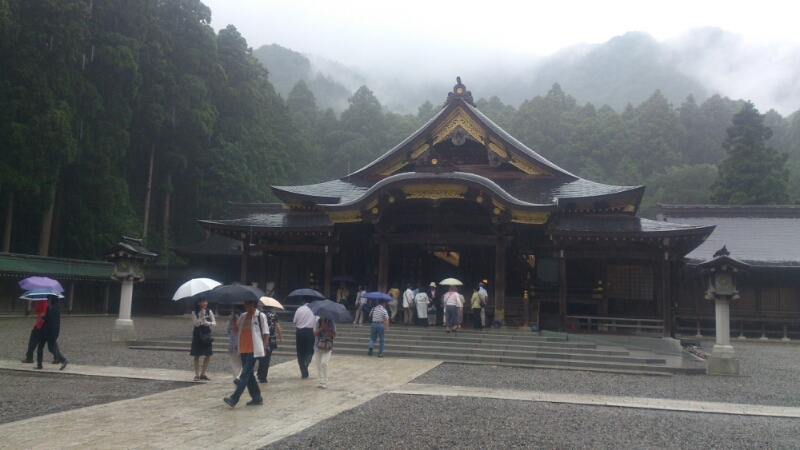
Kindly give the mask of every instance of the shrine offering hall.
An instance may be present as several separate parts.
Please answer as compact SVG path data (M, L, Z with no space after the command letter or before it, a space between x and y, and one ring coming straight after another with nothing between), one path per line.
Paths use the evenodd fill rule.
M329 295L337 288L333 276L346 274L382 292L409 282L423 287L451 276L465 282L462 291L468 299L474 285L483 280L489 293L487 312L511 325L537 324L543 329L561 330L582 329L600 332L670 334L670 308L677 300L681 259L708 237L715 227L653 221L635 217L645 186L612 186L588 181L561 169L507 134L477 109L471 94L459 80L441 111L410 136L370 164L342 178L318 184L271 187L281 204L234 204L229 220L200 220L207 230L242 242L242 281L276 282L279 297L298 287L314 287ZM250 256L258 251L262 255L257 265Z

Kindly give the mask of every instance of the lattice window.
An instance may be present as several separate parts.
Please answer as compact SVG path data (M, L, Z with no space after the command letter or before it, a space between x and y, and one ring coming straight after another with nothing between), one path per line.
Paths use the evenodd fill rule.
M621 299L654 300L654 276L652 268L648 266L638 265L612 265L609 267L608 280L608 297Z

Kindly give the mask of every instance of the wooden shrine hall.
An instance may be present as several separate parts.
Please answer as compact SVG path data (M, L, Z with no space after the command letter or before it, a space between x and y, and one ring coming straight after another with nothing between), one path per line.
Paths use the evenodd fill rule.
M462 291L468 300L474 285L483 280L489 292L487 312L510 325L538 324L542 329L670 335L670 308L680 280L681 259L705 240L715 227L653 221L635 217L645 186L611 186L588 181L559 168L505 132L476 108L472 96L459 79L441 110L421 128L368 165L340 179L312 185L271 187L282 203L234 205L232 216L225 220L199 220L201 226L212 232L242 241L242 281L275 281L279 297L298 287L315 287L330 296L333 276L345 274L367 284L369 290L387 291L391 285L410 282L422 288L451 276L465 282ZM263 254L259 268L247 267L254 251Z

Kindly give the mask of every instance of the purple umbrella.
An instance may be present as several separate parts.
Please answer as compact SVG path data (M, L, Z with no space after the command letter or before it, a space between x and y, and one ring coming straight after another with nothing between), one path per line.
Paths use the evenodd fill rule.
M51 289L60 292L64 292L64 289L59 282L50 278L44 277L40 277L34 276L22 280L18 283L20 287L25 290L42 289Z

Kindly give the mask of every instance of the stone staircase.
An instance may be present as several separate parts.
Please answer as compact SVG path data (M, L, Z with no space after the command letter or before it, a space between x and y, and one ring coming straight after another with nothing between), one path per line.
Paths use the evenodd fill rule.
M651 351L629 350L622 346L604 344L583 340L570 340L568 335L554 336L541 336L526 330L509 329L476 331L468 330L446 334L441 326L424 327L408 327L393 324L386 336L386 347L384 352L387 357L439 359L446 362L459 363L603 371L647 374L704 373L706 369L693 364L682 364L685 356L657 354ZM369 327L364 325L339 324L333 350L341 354L366 356L369 342ZM148 338L127 343L131 349L189 352L191 336L187 334L157 339ZM295 356L294 326L282 322L284 341L273 354ZM215 352L227 353L228 338L217 333L213 346Z

